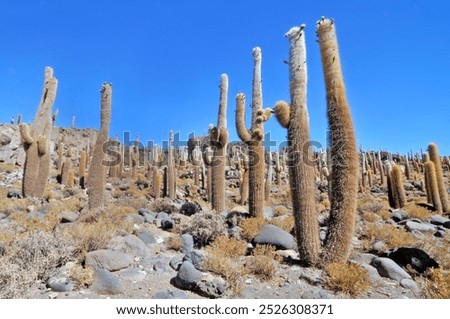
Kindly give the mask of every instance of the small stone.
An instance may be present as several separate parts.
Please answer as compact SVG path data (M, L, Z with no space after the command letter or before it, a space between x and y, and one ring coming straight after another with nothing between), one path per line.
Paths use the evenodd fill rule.
M156 244L157 242L156 238L153 235L149 230L145 230L143 231L142 231L137 235L139 239L143 241L147 246L149 246L153 244Z
M447 229L450 229L450 221L448 221L444 223L443 226L444 227Z
M182 250L184 254L188 255L193 251L194 245L194 240L192 235L186 233L186 234L181 235L182 245Z
M446 224L444 223L449 221L449 219L441 215L433 215L430 219L430 223L436 225L443 225Z
M415 292L418 292L419 290L418 286L417 285L414 281L415 280L409 279L403 279L400 281L400 285L405 288L409 289Z
M68 292L73 290L74 286L70 279L66 277L50 277L47 282L47 286L53 291L58 292Z
M246 279L244 282L244 283L249 285L252 284L252 279Z
M179 255L176 256L175 256L170 260L169 264L174 270L178 271L181 266L183 262L183 256Z
M161 228L165 230L168 230L173 228L174 226L174 222L169 218L161 220Z
M169 215L165 212L161 212L156 215L156 219L160 220L169 219L170 219Z
M92 285L91 284L91 289L95 292L99 294L106 295L116 295L122 293L122 286L118 278L112 273L105 269L97 269L94 274L94 281Z
M58 293L54 292L50 293L49 293L48 297L50 298L48 299L56 299L59 295Z
M167 290L165 291L161 291L156 293L152 298L153 299L189 299L188 295L185 292L176 290Z
M407 221L405 225L408 230L411 231L429 232L433 232L436 231L436 227L433 225L426 223L421 223L413 221Z
M65 211L58 214L58 217L61 218L61 223L69 223L74 222L79 218L79 214L74 212Z
M146 272L141 270L132 268L127 268L129 269L123 269L119 271L119 277L120 277L126 280L135 282L139 282L145 279L145 278L147 274Z
M194 289L202 277L202 273L194 267L192 263L188 261L184 261L179 270L176 276L172 278L171 283L175 286L182 289Z

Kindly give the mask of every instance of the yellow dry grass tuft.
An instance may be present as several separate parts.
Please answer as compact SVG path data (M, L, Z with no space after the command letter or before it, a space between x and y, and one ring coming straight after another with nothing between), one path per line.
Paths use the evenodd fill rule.
M424 295L425 293L426 298L435 299L450 299L450 273L448 272L445 273L441 268L432 268L428 270L429 277L422 279L420 283L423 287Z
M167 248L176 251L181 251L182 249L182 240L180 235L179 234L175 234L175 235L168 238L166 244Z
M245 265L246 273L254 275L261 280L265 281L269 281L273 279L279 266L282 257L276 254L276 250L274 246L268 245L257 245L254 249L251 256L246 259Z
M369 282L367 279L368 272L363 268L359 265L350 263L331 263L327 265L326 270L328 275L327 279L327 283L330 288L334 290L342 292L350 295L354 297L361 293L365 291L369 288Z
M377 241L383 241L386 245L385 249L389 249L397 247L414 245L417 239L411 234L407 232L403 229L400 229L393 225L389 224L381 224L368 222L365 226L363 235L368 242L368 247L370 247Z
M76 264L69 270L69 274L68 272L69 277L77 288L86 288L92 285L92 284L94 280L94 270L90 267L88 266L84 267L80 264Z
M247 244L243 241L233 238L229 238L222 236L220 236L205 249L206 253L206 257L203 262L202 265L204 269L212 272L223 277L230 285L230 287L234 295L237 295L241 289L242 283L242 277L244 270L242 263L240 261L240 257L246 253L247 248Z
M284 231L290 232L292 231L295 225L295 220L293 215L289 215L287 216L271 218L270 223L276 226L281 229L286 230Z
M266 219L259 217L254 217L243 220L239 226L241 227L241 234L242 238L248 241L252 241L259 233L262 227L267 224L269 223Z
M70 227L63 229L63 234L67 237L73 240L77 253L83 257L88 252L106 248L111 239L115 237L123 231L131 232L133 226L131 222L126 220L127 215L135 211L131 208L111 205L103 211L96 214L92 212L92 218L88 219L88 222L78 222Z
M413 203L414 204L410 204L403 208L409 215L412 218L420 219L420 220L424 221L428 219L433 215L429 210L424 207L419 206Z

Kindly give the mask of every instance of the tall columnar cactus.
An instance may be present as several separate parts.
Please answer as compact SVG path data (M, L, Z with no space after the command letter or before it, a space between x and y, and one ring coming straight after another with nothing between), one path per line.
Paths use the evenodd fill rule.
M243 172L242 177L240 183L240 204L242 205L246 205L248 201L249 193L249 161L248 157L246 153L242 153L242 164Z
M204 162L207 167L207 174L206 172L207 178L207 198L210 203L212 202L213 192L212 180L213 170L212 165L213 160L213 155L214 151L213 150L209 145L205 150L203 154L203 160Z
M331 177L332 197L329 224L325 247L325 259L330 262L347 260L349 256L354 229L356 214L356 199L358 187L359 162L354 129L350 109L348 105L341 66L335 27L333 20L323 18L318 22L317 30L326 87L327 107L331 147Z
M390 184L388 188L389 197L392 198L389 202L392 202L392 207L397 209L405 206L406 202L406 197L404 189L402 177L402 173L401 169L399 165L395 164L389 173L389 177L388 181Z
M69 172L72 168L72 151L70 146L68 146L66 153L66 157L62 166L61 175L61 183L62 185L66 185L68 184Z
M210 135L210 144L213 148L214 152L212 162L212 208L217 212L221 212L225 210L225 176L226 156L226 152L228 140L227 119L226 115L227 109L228 83L228 76L225 74L221 74L219 106L217 126L212 128L209 133Z
M49 67L45 67L45 76L42 96L35 116L34 121L30 127L25 124L20 124L20 131L26 155L23 177L22 190L24 197L43 197L50 170L50 159L49 140L51 136L52 123L51 116L52 109L56 96L58 80L53 75L53 70Z
M443 212L450 212L450 205L448 197L447 188L445 183L441 161L441 157L440 157L437 145L431 142L428 146L428 151L430 160L434 163L436 174L436 178L439 191L439 195L441 202Z
M272 185L273 171L272 157L272 153L270 152L271 151L267 152L267 167L265 185L265 199L266 203L270 204L270 194Z
M93 150L92 159L89 168L87 183L89 198L88 203L89 209L103 208L104 202L104 192L106 177L106 167L103 162L104 158L103 145L109 140L109 130L111 118L112 90L112 86L108 83L103 83L101 91L101 123Z
M86 169L87 155L86 151L83 150L81 153L80 157L79 168L79 184L82 189L86 188L85 187L85 175Z
M166 196L172 199L175 199L176 194L175 193L175 174L174 151L173 146L174 136L174 132L171 130L169 133L168 153L167 158L167 167L166 174L164 182L166 186L165 188L166 190Z
M251 126L250 130L245 127L245 97L243 93L238 93L236 100L236 128L240 139L248 145L249 167L249 211L251 216L259 217L263 217L264 199L264 170L265 166L263 145L264 131L264 122L268 120L272 113L272 109L262 109L262 91L261 68L261 49L257 47L253 49L254 67L252 89L252 113Z
M434 209L438 214L442 214L443 212L442 206L439 194L439 190L436 175L435 165L432 161L428 161L424 163L425 175L425 180L426 186L427 198L429 198L429 202L433 205Z
M192 163L194 167L194 183L196 186L200 186L200 170L202 163L202 155L199 144L198 146L197 144L192 152L191 157Z
M300 257L307 265L315 265L318 261L320 244L318 219L315 200L315 177L314 164L310 162L313 157L313 153L310 144L309 119L306 94L307 84L306 49L305 45L304 24L300 27L293 27L285 36L290 40L289 74L291 105L283 101L277 102L274 109L275 114L280 124L288 130L288 156L289 178L295 222L295 230Z
M153 179L152 183L153 191L153 195L155 198L155 199L160 197L161 187L161 175L158 168L159 167L153 166Z

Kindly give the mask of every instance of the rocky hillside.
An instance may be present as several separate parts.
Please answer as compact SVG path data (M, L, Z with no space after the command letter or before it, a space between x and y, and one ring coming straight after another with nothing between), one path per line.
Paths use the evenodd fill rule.
M436 214L427 202L419 174L403 181L407 202L400 210L390 208L385 184L375 175L371 186L361 187L358 197L356 229L352 243L352 252L349 263L335 263L327 266L305 267L297 251L289 188L285 172L270 188L270 199L265 202L264 218L250 217L246 205L239 205L240 172L232 165L226 167L226 211L218 213L211 210L205 187L195 185L193 177L194 167L190 162L177 167L176 199L155 198L153 181L147 166L140 166L135 180L126 166L120 177L109 177L105 190L107 205L103 211L88 211L86 190L79 186L77 172L74 186L61 185L58 180L58 144L64 136L64 148L71 147L73 168L78 168L79 153L95 138L95 130L54 128L52 135L52 172L44 199L22 198L20 189L24 157L17 126L1 124L0 130L0 298L284 298L449 298L450 222L448 216ZM326 180L317 178L316 198L322 245L325 241L330 205Z

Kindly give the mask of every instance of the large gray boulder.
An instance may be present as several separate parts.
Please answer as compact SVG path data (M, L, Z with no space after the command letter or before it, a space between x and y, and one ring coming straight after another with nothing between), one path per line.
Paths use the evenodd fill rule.
M372 265L376 268L380 276L389 278L395 280L399 282L405 279L411 279L411 276L402 268L395 262L391 258L381 257L380 258L376 258L372 261Z
M271 224L267 224L262 227L259 234L253 239L256 244L266 244L273 245L281 249L296 249L296 243L294 237L289 233Z
M106 249L104 250L100 250L89 252L87 253L85 261L86 265L93 267L95 269L106 269L110 271L114 271L126 268L133 262L133 258L131 255L118 251L110 250Z

